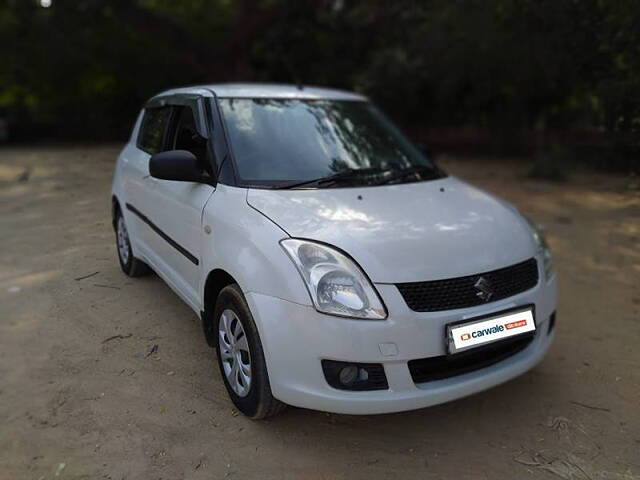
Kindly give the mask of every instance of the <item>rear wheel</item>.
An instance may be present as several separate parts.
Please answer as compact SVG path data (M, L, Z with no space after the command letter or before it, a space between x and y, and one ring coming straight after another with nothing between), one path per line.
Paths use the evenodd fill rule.
M129 237L124 218L120 210L116 212L115 224L116 240L119 262L123 272L129 276L134 277L142 276L150 273L150 268L143 262L133 256L133 254Z
M287 406L272 396L264 355L258 332L245 299L238 285L234 284L224 288L218 296L214 316L218 364L228 393L235 406L244 414L254 419L263 419L279 413Z

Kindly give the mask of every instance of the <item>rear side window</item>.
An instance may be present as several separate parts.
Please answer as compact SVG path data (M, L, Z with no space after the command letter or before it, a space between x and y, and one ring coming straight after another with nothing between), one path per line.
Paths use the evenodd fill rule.
M169 121L171 110L169 107L160 107L158 108L146 109L143 118L137 144L139 148L150 154L156 153L162 150L165 132Z

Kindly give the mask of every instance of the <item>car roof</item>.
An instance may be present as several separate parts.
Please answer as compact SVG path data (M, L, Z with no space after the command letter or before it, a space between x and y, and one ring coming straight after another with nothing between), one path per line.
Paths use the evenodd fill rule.
M219 98L268 98L291 99L321 99L363 101L368 100L366 96L348 91L312 86L301 86L282 84L244 83L228 83L226 84L217 84L203 85L179 88L168 90L161 93L154 97L155 99L166 96L182 94L201 94L206 91L212 92Z

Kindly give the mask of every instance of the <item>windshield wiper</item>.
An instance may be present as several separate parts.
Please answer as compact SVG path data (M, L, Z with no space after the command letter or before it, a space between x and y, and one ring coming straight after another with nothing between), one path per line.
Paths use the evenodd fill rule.
M398 182L412 176L419 176L419 180L432 180L440 178L446 175L437 167L424 165L417 165L410 167L401 169L393 172L387 177L376 183L378 185L388 184Z
M286 189L302 187L310 187L317 186L317 187L334 184L344 181L350 181L361 177L364 175L378 174L388 172L388 169L377 167L370 167L366 168L356 169L350 168L331 175L315 179L297 182L293 182L279 185L274 187L276 189Z

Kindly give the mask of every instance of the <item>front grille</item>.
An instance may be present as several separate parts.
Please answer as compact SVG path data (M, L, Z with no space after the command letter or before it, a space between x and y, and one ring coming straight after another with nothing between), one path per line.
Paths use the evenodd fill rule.
M439 311L471 307L488 303L477 295L479 290L474 286L481 276L489 283L493 293L489 300L491 302L509 297L533 288L538 282L538 271L536 259L532 258L523 262L511 266L488 272L467 276L449 279L422 282L402 283L396 285L410 309L422 312Z
M436 380L440 380L482 369L490 366L520 352L530 344L534 337L533 333L518 338L503 340L499 342L465 352L409 361L408 366L414 383L418 384Z

